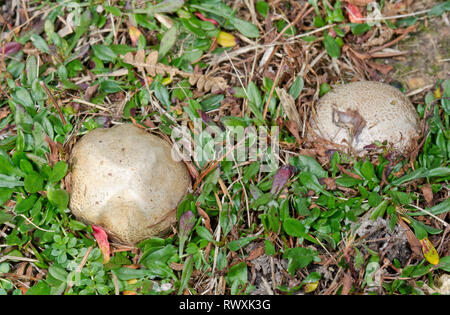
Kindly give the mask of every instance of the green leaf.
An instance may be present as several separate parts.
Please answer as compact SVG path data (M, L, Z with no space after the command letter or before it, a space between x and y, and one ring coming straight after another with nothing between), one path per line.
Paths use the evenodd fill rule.
M14 101L22 105L27 108L31 108L34 107L34 102L29 93L28 90L22 87L17 87L13 93L12 92L12 97Z
M446 272L450 273L450 256L446 256L441 258L440 259L439 263L436 267L440 269L445 271Z
M432 7L430 11L428 13L429 16L437 16L441 15L446 11L450 11L450 1L445 1L443 2L438 4Z
M1 210L0 211L0 225L4 224L6 222L11 221L14 217L15 216L11 214L6 212L7 211L3 209Z
M248 86L247 90L249 101L250 102L252 102L257 108L261 110L262 108L262 98L259 90L255 83L252 81L251 81Z
M39 280L36 284L28 289L25 294L28 295L49 295L51 292L51 287L43 280Z
M309 172L301 172L299 175L299 179L300 183L308 189L312 190L317 193L321 193L327 196L332 196L332 194L325 190L319 182L317 178L313 173Z
M304 86L304 81L302 77L300 76L298 76L295 80L291 86L289 90L289 93L293 98L295 100L298 98Z
M215 242L211 233L206 227L199 225L196 229L197 234L202 238L211 242Z
M34 33L35 34L32 34L30 38L36 48L48 54L51 54L49 47L46 41L39 35Z
M310 172L319 178L329 177L328 176L328 172L324 170L320 164L313 158L309 156L303 155L299 155L298 157L291 160L293 165L295 167L303 172Z
M337 58L340 56L341 52L339 44L336 42L335 38L334 38L328 34L329 33L325 31L324 33L324 37L323 42L326 50L330 57Z
M356 23L351 26L351 30L354 35L361 35L365 33L370 30L370 25L369 25L366 23Z
M426 208L425 210L426 210L434 215L437 215L445 213L450 211L450 198L447 198L447 199L440 203L430 208ZM409 213L407 214L413 216L424 215L428 215L428 213L422 211L419 211L415 212Z
M306 234L306 230L304 224L300 221L296 219L292 218L288 218L284 220L283 224L283 228L286 233L291 236L300 238L304 238Z
M192 258L192 256L189 256L184 262L182 273L179 290L178 291L178 295L182 294L183 291L187 286L192 274L193 269L194 261Z
M38 70L36 57L34 55L30 55L27 60L26 65L27 81L29 86L31 86L34 80L38 78Z
M154 276L154 274L149 270L143 268L139 269L133 269L124 267L120 267L120 268L112 270L112 272L116 275L119 280L128 281L126 280L138 279L143 278L149 276Z
M156 98L164 105L168 108L171 106L171 102L169 96L169 94L167 88L158 81L154 83L156 84L155 85L154 90Z
M161 40L159 49L158 54L158 58L160 61L174 45L177 39L177 29L175 25L165 32Z
M184 0L167 0L159 3L153 6L151 6L151 11L149 12L158 13L171 13L176 11L181 8L184 4Z
M425 171L423 168L419 168L414 171L403 176L399 178L392 181L391 184L392 185L397 186L409 181L423 177L423 175ZM389 186L385 188L387 189Z
M100 84L99 89L109 94L118 92L123 90L119 83L113 80L103 80Z
M303 268L307 266L314 260L317 255L316 251L308 248L300 247L293 248L288 248L282 258L288 259L288 272L293 276L295 272L298 268L299 269Z
M246 168L244 173L243 176L244 181L247 182L257 174L259 174L258 173L260 169L260 163L258 162L253 162Z
M23 199L16 203L15 210L17 213L23 213L31 209L35 203L37 199L37 197L36 195L32 195L28 197L24 199Z
M103 45L92 45L93 53L94 51L95 56L99 58L100 60L108 62L113 62L116 60L117 56L111 48L107 46Z
M428 170L427 170L421 175L424 177L435 177L437 176L442 177L449 176L450 174L450 167L440 167Z
M408 194L403 192L397 191L389 191L390 196L391 196L396 204L409 205L412 201L412 197Z
M257 27L252 23L235 17L231 17L230 20L230 24L232 24L240 33L249 38L255 38L259 37L259 31Z
M64 269L63 268L56 265L52 265L54 266L50 266L48 270L49 274L55 278L56 279L65 282L68 280L68 272Z
M24 179L24 186L25 190L29 193L35 193L39 191L43 190L44 180L42 176L41 176L36 172L32 172L28 174L27 174Z
M68 167L67 163L63 161L58 161L54 166L49 176L49 182L53 183L57 183L58 182L65 177L66 173L67 173Z
M230 284L236 282L240 284L245 284L247 281L248 276L247 275L247 266L245 262L241 262L231 267L230 268L227 274L227 279Z
M265 19L269 9L269 5L264 1L257 1L256 6L255 4L256 10L259 12L257 13L261 14Z
M389 203L389 200L385 199L377 206L373 209L373 212L370 218L371 220L375 220L376 218L381 217L383 216L386 209Z
M264 240L265 248L265 254L271 256L275 255L276 254L276 250L275 247L270 240Z
M117 17L121 17L122 15L122 13L119 8L118 8L114 6L105 5L104 8L106 12L110 13L115 16Z
M272 201L273 195L273 194L269 192L262 195L252 202L250 206L252 208L256 208L260 206L266 205L271 199Z
M366 180L377 180L376 176L375 175L375 170L373 165L369 161L365 161L360 169L361 173Z
M47 196L50 202L60 210L65 210L67 207L69 200L69 196L67 192L65 190L61 189L51 189L47 192Z
M412 220L410 224L413 227L415 236L418 240L422 240L428 237L428 234L426 230L423 225L419 224L417 221L413 220Z
M9 176L2 174L0 174L0 187L12 188L25 185L24 184L24 183L16 178L15 176Z
M337 185L349 188L349 187L353 187L359 184L362 184L363 182L362 180L358 179L348 176L344 176L342 177L336 178L335 182Z
M257 238L257 236L252 236L254 237L245 237L235 240L232 241L228 243L228 248L232 251L236 251L243 247L247 245L251 242Z

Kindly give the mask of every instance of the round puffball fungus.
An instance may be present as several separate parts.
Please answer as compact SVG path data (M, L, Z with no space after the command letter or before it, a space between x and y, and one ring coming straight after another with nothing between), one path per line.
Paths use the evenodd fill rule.
M176 222L176 209L178 204L187 192L191 184L190 176L186 167L183 162L175 162L171 155L171 147L169 143L131 124L124 124L110 128L99 128L87 133L74 146L71 157L71 185L70 208L73 214L86 223L100 226L116 241L127 244L135 244L144 239L153 236L160 236L170 230L171 225Z
M361 156L368 152L367 148L375 149L373 144L377 142L386 143L396 154L407 154L417 145L417 141L420 135L420 129L419 118L414 107L407 97L395 88L387 84L369 81L360 81L337 86L322 97L317 104L310 120L311 129L315 135L332 143L350 148L350 153Z

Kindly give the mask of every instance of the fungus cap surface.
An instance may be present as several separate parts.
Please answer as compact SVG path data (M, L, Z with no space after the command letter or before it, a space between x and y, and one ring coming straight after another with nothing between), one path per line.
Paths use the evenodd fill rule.
M187 192L191 184L190 176L183 162L175 162L171 156L171 147L169 143L131 124L124 124L110 128L99 128L87 133L74 146L71 158L71 187L70 208L73 214L87 223L102 226L113 239L123 243L134 244L146 238L164 233L176 220L176 209L178 204Z
M366 153L367 146L373 145L377 140L381 143L386 142L393 151L402 154L408 153L414 148L420 135L419 117L414 107L407 97L395 88L387 84L368 81L361 81L341 85L334 88L319 100L311 117L310 122L313 133L317 136L338 145L350 147L352 152L359 156Z

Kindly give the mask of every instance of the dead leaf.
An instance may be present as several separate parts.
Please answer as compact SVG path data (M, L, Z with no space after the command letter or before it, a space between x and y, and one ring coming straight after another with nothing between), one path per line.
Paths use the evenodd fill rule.
M326 189L329 190L335 190L337 189L337 185L336 184L335 179L330 177L331 178L320 178L319 181L320 184L326 184Z
M58 150L56 142L55 142L49 138L47 134L44 134L44 139L47 143L49 147L50 150L50 154L46 154L48 162L49 165L52 166L59 160L58 157Z
M295 123L298 131L301 129L301 119L296 106L294 98L288 93L285 89L276 87L275 90L279 98L285 112L289 120Z
M9 115L11 112L9 108L10 107L2 107L4 108L0 109L0 120L1 120Z
M343 1L354 5L361 6L365 6L375 1L376 0L343 0Z
M204 219L204 224L207 229L212 233L211 225L210 223L210 219L207 213L198 205L197 206L197 211L200 216Z
M426 184L422 186L421 189L424 196L424 198L430 208L432 205L433 197L433 193L430 184Z
M84 97L85 102L86 101L90 101L90 100L97 91L99 87L99 84L94 84L96 85L89 86L86 90Z
M341 293L343 295L348 295L352 287L353 281L350 270L349 270L345 273L343 283L343 287Z
M384 75L387 75L392 69L393 71L393 66L386 64L381 64L373 62L367 61L365 62L372 68L376 70L377 70Z
M249 255L246 259L248 261L250 261L259 257L265 253L265 249L263 245L261 245L251 250L251 251Z
M335 125L339 127L347 129L349 131L351 139L349 140L352 144L354 139L358 143L358 138L361 132L364 128L366 126L366 122L362 116L361 116L357 110L353 110L347 109L347 111L343 112L333 108L332 115L332 120Z
M414 233L408 225L408 224L403 221L403 219L398 220L398 221L401 226L404 227L406 231L405 231L408 242L410 245L410 247L414 254L418 257L422 257L422 247L419 241L416 237Z
M169 267L173 270L178 271L182 271L184 266L184 264L173 262L172 261Z
M158 74L170 76L170 81L174 76L179 76L184 78L188 78L191 85L196 85L200 92L210 92L214 93L226 90L228 85L224 78L215 76L213 77L199 73L191 73L182 71L174 67L166 65L161 63L157 63L158 57L158 51L153 51L148 54L147 58L145 58L145 50L140 50L134 55L130 52L125 55L122 60L126 63L130 64L136 67L140 73L145 70L152 77Z
M298 124L295 122L291 120L287 120L285 124L288 129L295 138L298 144L301 145L303 141L300 136L299 130L297 126Z

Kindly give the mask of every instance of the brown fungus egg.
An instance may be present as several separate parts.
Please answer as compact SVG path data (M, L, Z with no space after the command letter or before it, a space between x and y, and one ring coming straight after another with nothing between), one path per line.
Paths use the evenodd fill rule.
M415 109L409 99L398 90L387 84L369 81L359 81L338 86L323 96L316 105L310 119L310 124L314 135L319 137L339 146L349 148L349 153L360 156L377 149L376 143L386 143L389 148L397 154L407 154L416 147L420 134L420 121Z
M175 162L171 155L171 147L169 143L131 124L124 124L110 128L99 128L87 133L74 146L71 157L71 185L70 208L73 214L86 223L101 226L116 241L127 244L135 244L144 239L153 236L162 236L176 221L176 209L178 204L187 192L191 184L190 176L186 167L183 162Z

